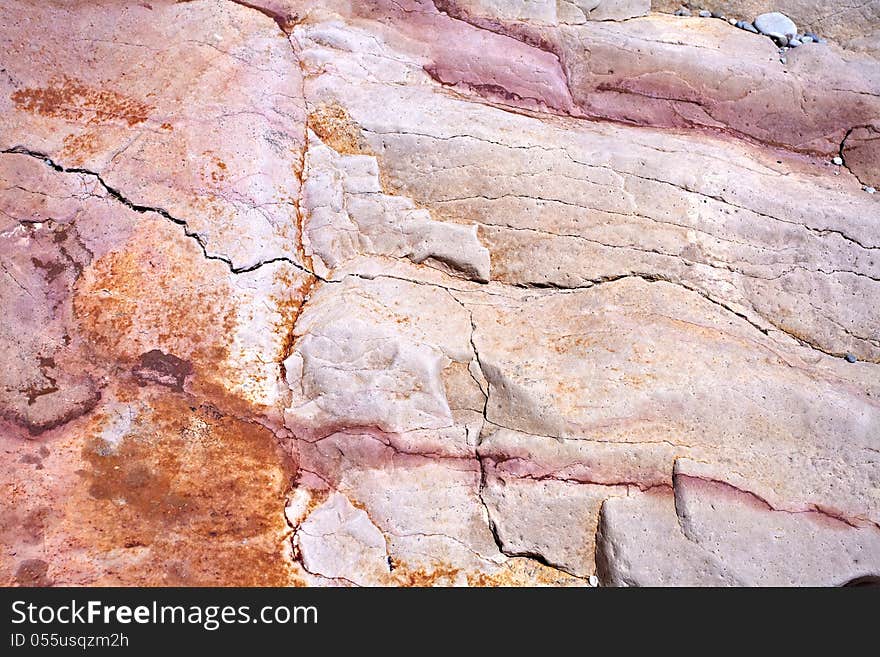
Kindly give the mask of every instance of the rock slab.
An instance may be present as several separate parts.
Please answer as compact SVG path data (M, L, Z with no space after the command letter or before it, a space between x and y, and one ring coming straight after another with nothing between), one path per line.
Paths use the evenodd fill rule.
M9 0L0 23L4 68L0 75L0 336L0 487L0 583L9 585L460 586L846 585L876 583L880 574L880 229L877 210L880 62L866 45L880 18L868 2L858 31L807 0L720 2L695 8L742 20L776 9L833 40L789 50L782 65L776 45L726 21L665 15L665 2L454 0L113 2ZM758 20L759 28L790 38L793 28Z

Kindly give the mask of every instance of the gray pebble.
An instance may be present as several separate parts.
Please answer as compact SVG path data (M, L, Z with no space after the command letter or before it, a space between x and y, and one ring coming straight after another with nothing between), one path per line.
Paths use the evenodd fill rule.
M819 38L815 33L809 32L805 32L805 36L810 38L813 41L819 42Z
M856 356L848 352L845 356L845 360L849 363L855 363L858 361L857 360Z
M843 159L839 156L835 156L832 160L832 163L837 166L842 166L844 163Z
M794 38L798 33L796 24L789 18L783 14L778 12L771 12L760 15L756 18L754 22L755 27L763 34L772 38L776 38L783 37L787 39Z
M812 43L814 40L808 35L803 35L805 36L801 37L800 41L804 44Z
M703 18L707 18L712 17L712 13L710 11L706 10L701 10L698 15Z
M787 37L780 35L772 37L776 43L782 47L786 47L789 45L789 41Z
M757 34L759 33L752 23L748 22L743 22L742 27L744 30Z
M691 16L691 12L688 8L683 7L676 11L674 15L679 16Z
M795 38L788 40L788 47L793 48L799 47L802 44L800 40L796 38Z
M866 186L862 189L869 194L874 194L876 193L876 189L874 187L870 186Z

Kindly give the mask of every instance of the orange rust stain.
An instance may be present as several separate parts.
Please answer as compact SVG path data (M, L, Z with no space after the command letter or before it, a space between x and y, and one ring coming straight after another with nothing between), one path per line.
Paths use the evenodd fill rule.
M621 377L622 382L631 387L640 388L646 387L655 383L658 378L656 375L650 372L645 372L640 374L627 374Z
M530 240L513 231L506 230L502 227L490 226L492 219L474 207L462 206L458 209L448 208L430 208L436 218L446 221L478 224L478 239L490 252L490 261L493 280L519 284L527 277L525 273L524 254L532 253L536 244L546 241L543 236Z
M571 334L573 335L555 336L548 337L549 347L560 354L566 354L570 353L585 354L596 344L596 340L583 335Z
M292 199L292 203L294 208L294 214L293 218L296 231L296 247L298 254L306 268L313 271L314 267L312 257L306 253L305 241L304 239L306 219L302 207L302 192L304 183L303 176L305 171L306 161L306 149L302 148L299 153L299 157L292 165L293 172L297 179L299 184L299 189L296 198ZM288 231L284 230L284 237L289 238Z
M98 355L131 364L144 352L156 349L193 363L196 373L210 377L228 356L230 344L237 324L234 300L220 265L207 264L200 258L194 258L180 242L180 236L170 234L174 230L156 223L152 234L135 235L125 250L111 253L98 260L78 282L74 299L74 309L82 333Z
M160 125L161 129L169 131L173 131L173 125L167 122L165 122Z
M63 148L62 153L67 160L76 165L81 165L91 157L99 153L103 150L103 140L96 134L92 132L84 132L79 134L72 134L65 137L63 141Z
M11 94L11 99L18 109L43 116L77 122L105 124L115 122L124 122L130 127L146 121L154 107L140 101L111 90L93 88L78 80L66 77L52 81L47 87L21 89Z
M343 107L335 103L325 103L320 105L308 116L307 125L326 145L341 154L372 154L361 133L360 126L354 121Z
M301 515L301 520L305 520L309 516L318 508L326 502L331 493L329 489L318 490L313 488L306 488L309 496L304 509ZM297 481L297 487L299 487L299 481Z
M229 209L219 197L201 195L191 199L190 204L194 211L208 221L212 225L220 228L235 220L234 211Z
M312 256L306 253L306 249L304 239L305 225L305 221L299 201L295 203L295 213L294 218L296 225L298 236L296 247L299 255L303 263L308 270L313 271L314 267Z
M576 381L563 380L556 383L554 388L560 396L570 395L579 395L583 393L583 386L581 383Z
M283 513L294 467L269 430L257 424L225 415L209 404L199 405L185 394L132 387L127 393L137 402L135 419L115 446L101 438L109 419L98 415L82 450L85 466L80 473L82 484L67 506L67 525L74 540L96 553L134 548L144 553L125 570L109 578L130 585L193 585L275 586L295 584L288 546L289 528Z
M213 165L213 169L210 174L211 180L215 182L224 182L227 178L226 171L228 166L221 159L216 156L212 156L211 161Z
M111 367L114 391L107 396L131 407L133 419L116 448L101 437L120 422L106 410L95 412L75 434L75 453L83 457L76 483L58 499L57 512L62 520L52 522L54 535L64 535L64 548L49 560L61 583L66 573L73 584L92 576L96 584L153 585L300 585L291 568L290 530L283 513L295 468L270 431L256 423L238 419L255 417L260 410L225 390L223 371L237 325L236 299L224 265L203 260L194 244L167 221L145 217L124 250L111 252L92 263L75 284L73 306L79 328L95 359ZM144 364L143 354L156 349L192 363L195 397L148 381L135 382L134 366ZM291 292L290 311L295 319L307 287ZM30 520L34 532L42 530L43 519ZM304 284L290 273L290 287Z
M468 572L447 563L441 563L429 569L423 567L411 568L404 561L391 557L391 564L393 569L388 578L388 585L406 587L452 586L458 584L463 576L468 585L474 587L568 586L584 586L584 581L553 568L546 566L529 559L517 558L510 559L494 573L474 571Z
M300 281L298 274L289 270L280 270L275 277L275 281L286 288L297 288L295 294L285 295L282 299L275 295L270 296L271 303L276 306L281 316L281 320L274 326L274 330L281 338L279 352L277 357L282 381L286 379L286 373L283 362L291 355L296 339L296 324L301 314L306 301L318 280L315 276L309 276Z
M582 580L556 569L525 558L513 558L505 563L503 567L493 574L481 572L466 574L468 585L474 587L515 587L538 586L584 586L585 584Z
M430 570L423 567L411 568L401 561L391 557L392 572L390 576L390 584L395 586L410 587L453 586L461 570L448 564L439 564Z

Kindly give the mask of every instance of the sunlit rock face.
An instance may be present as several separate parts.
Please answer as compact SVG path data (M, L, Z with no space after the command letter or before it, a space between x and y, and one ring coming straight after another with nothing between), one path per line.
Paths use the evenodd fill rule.
M45 2L13 0L0 18L0 354L0 485L0 583L11 585L288 585L339 586L841 585L880 577L880 204L880 62L875 45L880 13L874 2L832 13L828 2L691 2L690 16L674 16L682 4L636 0L480 0ZM732 25L775 10L825 40L783 50L769 38Z
M880 48L880 3L875 0L853 2L849 0L832 1L824 0L701 0L697 2L680 2L676 0L651 0L652 9L659 12L673 13L683 5L698 7L733 18L751 21L760 15L769 12L780 12L789 17L804 31L838 41L850 49L872 51L876 54ZM699 11L693 10L695 16Z

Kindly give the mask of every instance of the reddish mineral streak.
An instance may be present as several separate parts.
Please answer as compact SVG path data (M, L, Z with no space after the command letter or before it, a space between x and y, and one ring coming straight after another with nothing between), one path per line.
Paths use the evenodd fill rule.
M818 523L839 527L842 525L849 528L871 527L880 530L880 525L867 519L848 517L841 512L830 508L824 505L810 504L801 509L789 509L776 507L763 497L752 491L746 490L723 480L679 473L674 475L673 485L676 490L687 487L697 491L703 491L709 496L721 496L741 504L763 511L788 514L803 515Z
M671 490L672 486L669 474L659 472L640 478L622 478L619 472L609 471L597 464L585 463L569 463L558 469L554 469L546 464L534 461L527 457L493 454L480 457L491 476L506 477L536 481L557 481L566 483L610 487L620 486L631 487L643 492L658 490Z
M717 133L806 155L827 157L837 154L841 143L854 127L875 121L880 105L866 101L857 91L842 105L832 97L799 97L783 93L781 110L768 115L763 98L727 99L723 87L701 87L698 80L655 74L662 69L662 63L648 56L618 77L611 71L590 70L577 75L571 72L567 54L557 35L524 22L494 20L472 15L453 1L412 0L402 3L375 0L362 6L362 15L394 21L400 30L410 30L431 47L432 61L424 70L440 83L469 90L490 100L526 109L539 109L572 117L649 127L695 130ZM485 42L480 54L468 59L469 65L463 69L461 43ZM512 65L524 71L544 71L539 78L516 72ZM492 57L493 52L512 53L502 60ZM870 158L876 162L878 146L871 146ZM811 101L807 112L801 109L806 100ZM684 106L692 106L697 112L682 111ZM877 178L867 173L864 181ZM858 170L871 169L858 164Z
M330 486L336 488L343 477L349 464L361 469L392 471L397 468L415 468L432 463L440 462L457 471L470 473L478 478L480 472L479 461L472 453L439 452L426 450L408 451L399 444L399 439L392 433L385 432L377 428L362 427L348 428L340 426L331 430L327 427L321 428L328 433L317 439L302 439L302 432L297 432L297 446L302 468L314 475Z
M423 0L410 0L402 3L374 0L358 5L355 10L358 16L391 21L396 28L424 43L429 50L433 62L425 69L434 77L445 84L458 85L499 96L516 103L524 101L527 108L539 107L562 113L569 113L573 109L565 75L556 56L515 38L475 28L467 23L440 14L432 4Z

